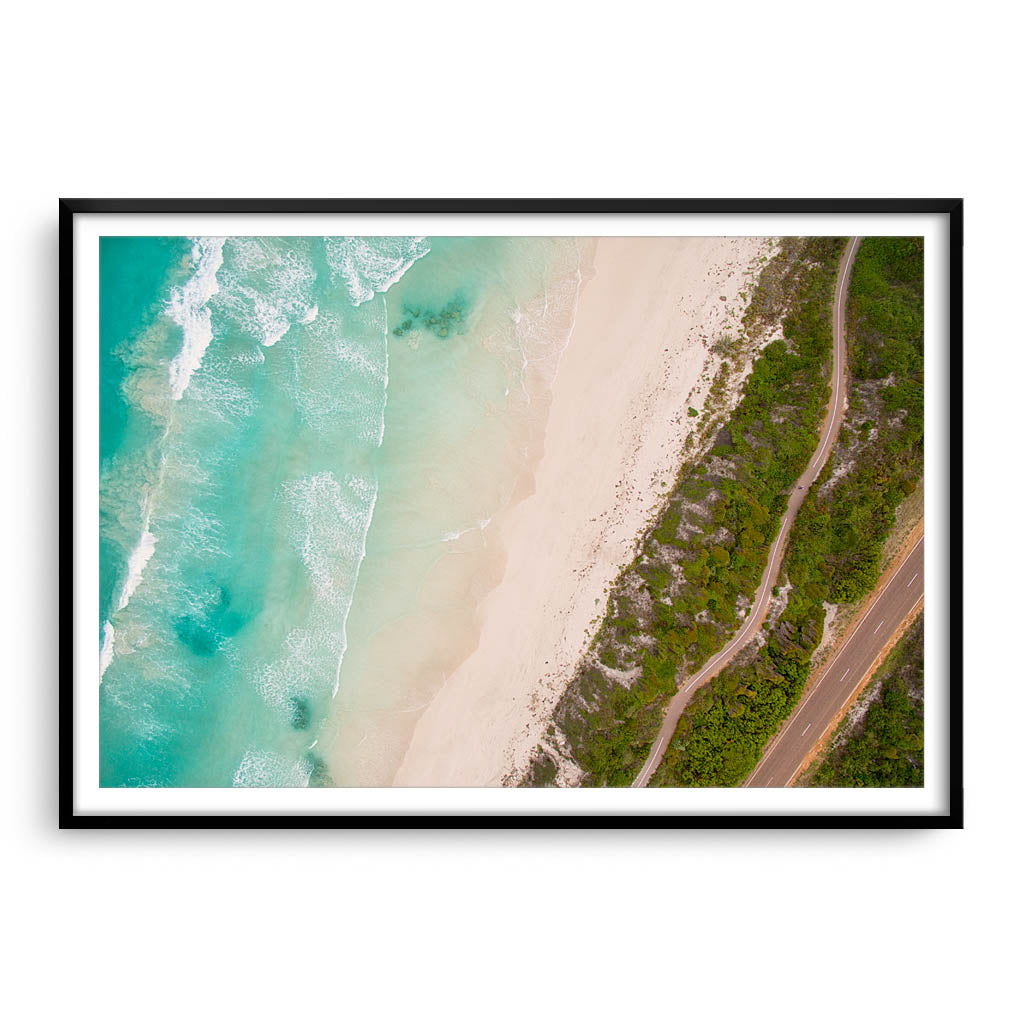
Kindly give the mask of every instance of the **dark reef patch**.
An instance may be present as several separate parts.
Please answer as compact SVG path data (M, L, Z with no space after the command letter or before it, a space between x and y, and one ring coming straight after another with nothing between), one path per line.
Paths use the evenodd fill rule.
M202 657L211 657L218 651L222 639L203 621L193 616L185 616L175 621L175 631L179 640L195 654Z
M174 628L179 641L200 657L212 657L219 650L225 639L238 633L250 618L232 609L233 595L227 586L218 584L205 610L199 613L183 615L175 621Z
M334 785L333 781L330 775L325 762L315 754L311 753L306 756L311 766L311 770L308 782L309 788L328 788Z
M429 330L438 338L446 338L455 333L461 333L464 329L467 303L460 295L452 299L438 312L419 306L403 306L403 318L400 324L393 329L392 333L399 337L416 328Z
M294 697L290 697L288 703L290 714L290 723L292 728L299 731L307 730L310 726L312 714L310 702L306 698Z

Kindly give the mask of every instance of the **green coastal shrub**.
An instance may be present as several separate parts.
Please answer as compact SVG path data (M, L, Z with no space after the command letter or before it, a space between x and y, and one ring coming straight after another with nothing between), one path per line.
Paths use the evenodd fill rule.
M684 712L652 785L729 786L740 784L757 763L765 746L799 700L808 675L811 658L820 641L825 602L846 603L861 599L878 585L883 545L892 527L899 503L919 485L923 463L923 239L868 238L861 244L852 273L847 314L851 399L848 414L856 429L843 434L794 522L780 575L793 584L786 607L765 646L747 666L731 666L702 689L707 693ZM868 410L884 405L884 416L866 419ZM836 465L846 466L845 473L831 480ZM735 698L735 687L743 686L749 691ZM741 715L729 712L735 705L743 708Z
M647 756L661 723L663 709L683 677L720 648L739 623L738 603L751 600L778 530L788 493L814 451L828 398L832 347L830 311L837 267L845 239L785 239L782 251L762 273L744 322L750 342L785 316L785 338L770 342L755 360L738 404L708 455L684 466L659 517L642 541L636 561L624 569L611 591L605 621L595 637L591 659L586 660L556 707L554 718L576 763L584 770L584 785L629 785ZM720 406L728 380L728 369L717 373L698 430L715 432L711 410ZM736 699L722 714L735 722L746 721L748 709Z
M923 749L924 745L924 617L922 613L892 651L872 682L880 682L878 691L859 724L851 729L848 716L822 762L810 780L810 785L817 787L922 787L924 783Z

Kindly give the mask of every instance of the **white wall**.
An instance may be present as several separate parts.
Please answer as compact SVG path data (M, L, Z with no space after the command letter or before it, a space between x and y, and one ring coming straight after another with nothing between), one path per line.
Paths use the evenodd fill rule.
M210 3L18 5L8 12L0 77L4 109L5 228L0 249L4 287L5 586L1 588L6 638L3 849L5 1005L14 1019L204 1020L367 1019L640 1020L666 1011L679 1019L864 1019L996 1017L1010 985L1010 933L1020 910L1016 736L1021 710L1018 646L1020 547L1002 545L1018 494L1020 383L1019 36L1006 5L787 4L628 5L474 4L363 5L362 15L339 4L217 5ZM360 834L59 834L55 831L57 208L58 195L966 196L967 521L966 731L967 830L961 833Z

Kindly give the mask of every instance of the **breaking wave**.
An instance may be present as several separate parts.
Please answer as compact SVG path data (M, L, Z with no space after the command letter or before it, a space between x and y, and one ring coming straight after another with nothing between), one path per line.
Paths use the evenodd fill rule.
M428 254L431 250L424 237L396 238L328 237L325 241L327 259L333 280L343 280L347 287L353 305L358 306L372 299L375 294L385 292L397 282L415 262Z
M167 304L167 313L183 330L183 343L181 349L171 362L169 369L171 397L176 400L180 399L202 359L213 337L210 312L207 303L218 290L217 274L223 262L224 238L200 238L193 241L192 260L196 267L194 275L181 287L173 289Z

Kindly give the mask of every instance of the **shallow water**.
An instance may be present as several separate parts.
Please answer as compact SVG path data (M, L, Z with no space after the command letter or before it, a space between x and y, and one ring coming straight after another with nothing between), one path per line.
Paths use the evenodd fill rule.
M101 495L100 558L101 784L189 786L346 784L384 781L401 754L402 732L388 723L415 710L441 684L445 667L473 637L475 607L501 562L486 534L491 523L526 488L542 442L547 393L571 327L579 281L579 247L574 239L341 238L107 239L101 240Z

